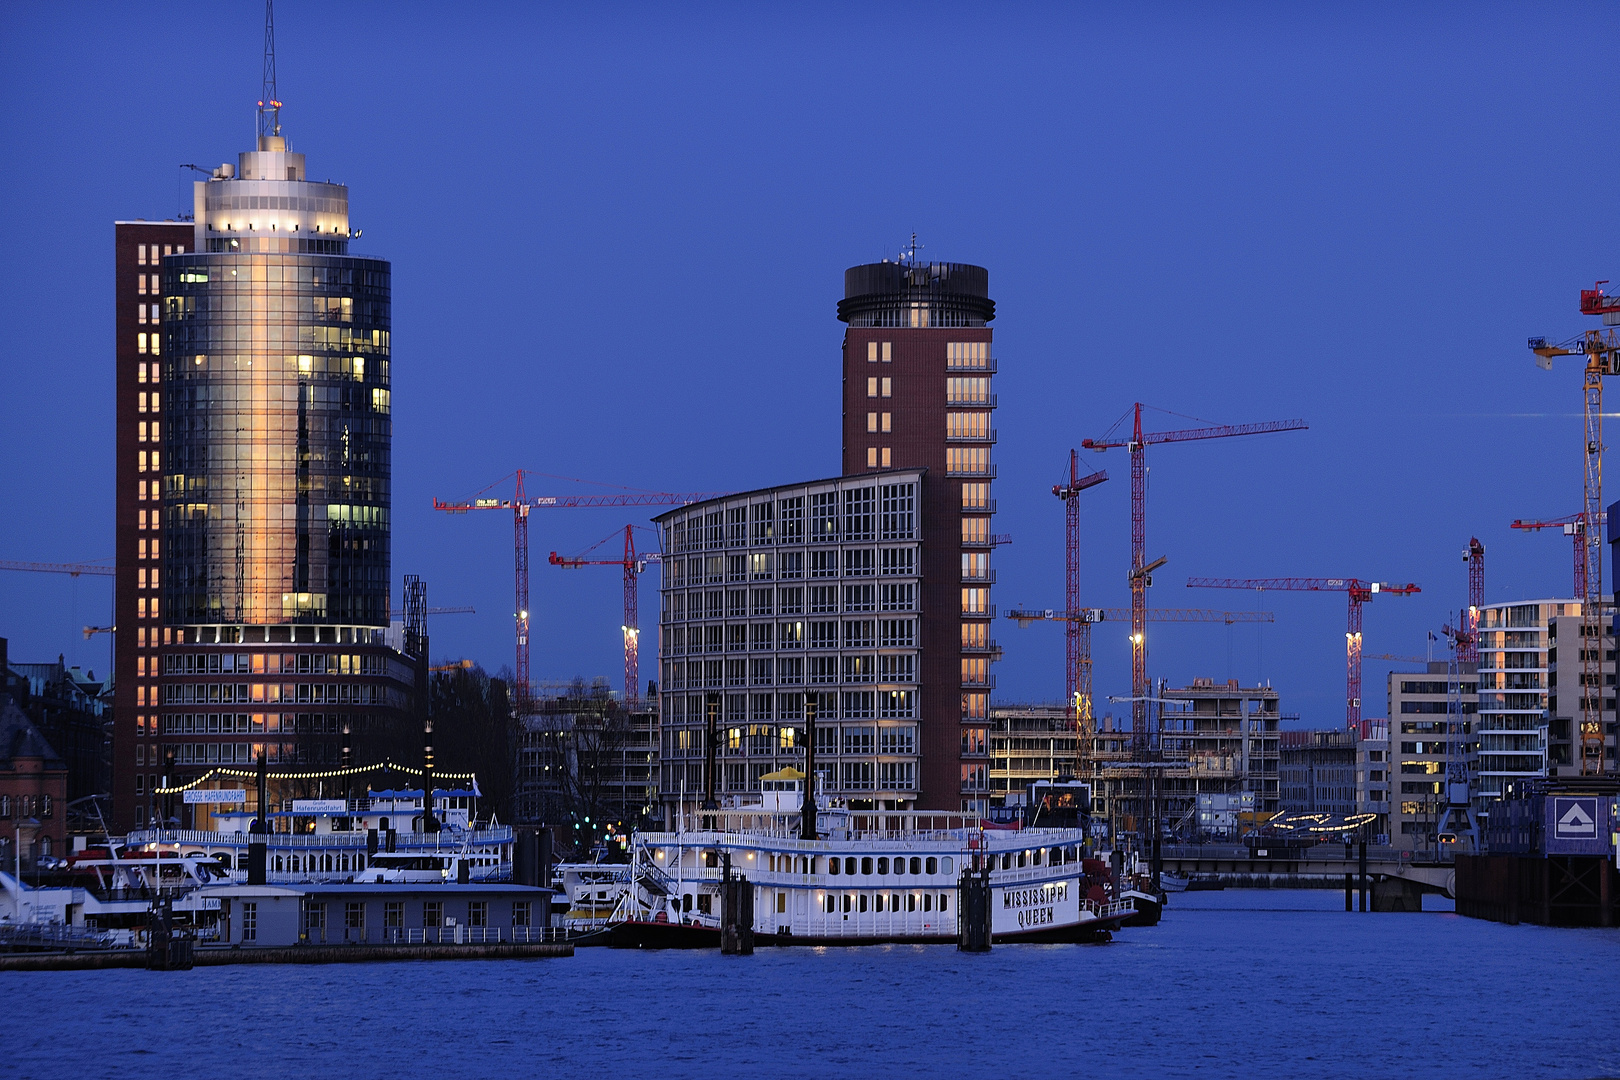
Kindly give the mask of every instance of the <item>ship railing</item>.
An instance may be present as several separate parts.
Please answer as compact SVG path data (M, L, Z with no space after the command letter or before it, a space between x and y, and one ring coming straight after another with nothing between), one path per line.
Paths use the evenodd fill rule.
M514 830L509 825L463 832L446 831L438 833L397 833L397 845L401 847L426 847L449 853L468 843L478 846L508 842L514 839ZM200 830L137 830L129 833L124 840L131 847L150 843L173 844L196 844L200 846L242 846L251 842L257 834ZM268 847L366 847L367 832L358 831L322 833L271 833L264 837Z
M1133 904L1128 901L1106 901L1100 902L1089 899L1083 899L1081 903L1084 910L1090 911L1099 917L1106 918L1133 912L1135 908Z

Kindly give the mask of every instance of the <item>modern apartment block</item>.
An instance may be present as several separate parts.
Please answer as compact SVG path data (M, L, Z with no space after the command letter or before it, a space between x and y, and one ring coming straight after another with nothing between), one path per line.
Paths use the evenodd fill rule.
M1547 729L1545 742L1546 774L1551 777L1577 777L1582 775L1581 726L1583 721L1582 680L1587 677L1584 653L1591 652L1597 667L1593 676L1599 684L1588 688L1586 696L1596 704L1601 725L1602 755L1601 775L1613 777L1617 772L1615 641L1612 619L1599 623L1600 638L1588 640L1582 637L1585 630L1578 603L1561 615L1554 615L1549 619L1547 659L1548 673Z
M1476 727L1477 757L1471 779L1475 812L1488 813L1490 804L1501 797L1508 781L1545 776L1550 712L1550 664L1556 660L1553 640L1554 622L1560 618L1573 618L1578 627L1581 605L1578 601L1552 599L1488 605L1481 609L1479 625L1478 710ZM1412 737L1392 731L1392 742ZM1392 747L1398 761L1401 756L1397 747Z
M991 448L995 442L991 321L996 317L985 268L963 264L886 261L847 269L838 318L848 324L843 343L843 472L847 477L893 469L921 470L918 510L922 527L919 550L919 766L917 806L924 809L983 811L989 803L988 706L996 647L990 632L996 609L991 602L994 498Z
M1401 850L1430 850L1438 843L1437 830L1446 807L1447 763L1455 754L1468 764L1471 775L1478 766L1480 687L1484 682L1471 663L1461 664L1454 688L1448 661L1428 661L1424 673L1391 672L1388 677L1390 773L1392 792L1389 821L1390 843ZM1459 723L1457 733L1452 733L1449 720L1454 709ZM1462 822L1449 832L1463 832ZM1481 663L1487 659L1482 647Z
M808 700L816 705L818 789L860 808L922 808L919 769L924 757L919 728L932 690L922 681L924 591L927 524L923 470L902 468L753 491L681 507L655 518L663 531L660 637L660 792L666 811L760 791L760 777L786 765L805 766L801 735Z
M165 776L171 786L222 765L246 768L262 748L276 765L337 766L353 729L408 709L414 662L390 646L390 267L386 261L349 255L348 188L307 180L304 156L289 149L277 123L267 123L255 147L196 184L192 224L124 222L117 225L119 658L114 757L114 828L122 830L189 811L152 795Z

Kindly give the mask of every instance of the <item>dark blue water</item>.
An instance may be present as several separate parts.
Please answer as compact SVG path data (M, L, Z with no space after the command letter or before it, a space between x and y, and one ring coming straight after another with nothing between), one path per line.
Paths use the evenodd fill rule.
M0 1076L85 1078L159 1076L446 1078L555 1075L573 1080L664 1080L682 1077L1357 1077L1587 1077L1620 1075L1620 932L1506 927L1445 914L1346 915L1337 892L1228 892L1177 896L1158 927L1123 931L1110 946L1001 946L988 955L965 956L948 947L764 950L751 957L582 949L574 958L538 961L211 968L167 975L137 971L0 974Z

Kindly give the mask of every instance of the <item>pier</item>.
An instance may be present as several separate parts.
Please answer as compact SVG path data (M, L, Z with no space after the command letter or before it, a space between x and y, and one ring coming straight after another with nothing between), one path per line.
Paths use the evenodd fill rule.
M573 956L574 943L560 940L528 943L459 944L337 945L252 948L199 948L193 954L193 966L200 967L246 964L314 964L436 960L493 960L534 959ZM0 971L88 970L148 967L148 953L143 948L65 953L23 953L0 956Z

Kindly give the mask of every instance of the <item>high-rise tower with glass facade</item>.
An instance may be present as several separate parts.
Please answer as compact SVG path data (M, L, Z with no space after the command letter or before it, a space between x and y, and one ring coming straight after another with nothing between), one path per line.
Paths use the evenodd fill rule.
M370 723L408 708L412 661L390 647L390 265L384 260L351 254L348 188L307 179L304 155L291 151L274 115L252 149L196 184L190 244L152 245L141 283L161 315L128 383L150 411L140 449L144 502L135 521L143 582L138 695L115 730L115 816L124 829L178 813L174 805L151 796L164 778L171 787L220 765L246 766L262 749L276 766L337 766L347 759L354 737Z

